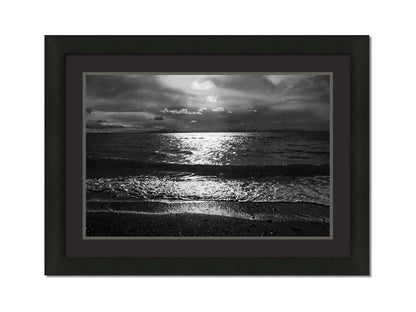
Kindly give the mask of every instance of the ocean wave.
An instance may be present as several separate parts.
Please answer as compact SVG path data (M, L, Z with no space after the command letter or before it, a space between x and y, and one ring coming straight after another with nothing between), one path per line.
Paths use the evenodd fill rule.
M329 175L329 165L296 164L272 166L268 165L264 166L257 166L225 165L185 164L162 162L145 162L135 161L118 158L97 158L87 157L86 163L87 169L87 178L129 176L140 174L151 171L158 171L187 172L202 175L217 175L229 177L247 177L270 176L322 176Z

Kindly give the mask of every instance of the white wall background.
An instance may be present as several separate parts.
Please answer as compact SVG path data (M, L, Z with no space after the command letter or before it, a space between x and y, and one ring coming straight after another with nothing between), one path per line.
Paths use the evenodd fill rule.
M51 311L238 311L361 311L380 310L415 311L415 226L416 212L415 97L416 84L415 37L415 9L410 1L260 1L227 0L193 1L176 0L172 1L88 1L84 0L56 1L4 1L1 6L0 31L0 77L1 81L0 122L1 147L0 154L1 212L0 225L1 249L0 282L2 287L0 305L2 311L23 311L28 310ZM239 35L310 35L369 34L372 38L372 277L334 277L195 278L91 277L48 278L43 275L43 176L44 38L44 34L65 35L179 34L188 35L230 34Z

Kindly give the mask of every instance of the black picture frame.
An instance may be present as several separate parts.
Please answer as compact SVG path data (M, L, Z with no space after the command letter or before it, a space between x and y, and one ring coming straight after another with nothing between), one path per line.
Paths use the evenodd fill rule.
M369 36L364 36L45 36L45 275L52 275L370 275L370 264L369 153L369 116L370 112L369 97ZM65 105L66 86L65 77L65 58L69 55L128 55L305 55L349 55L350 98L349 113L349 157L350 172L349 221L349 256L343 257L115 257L67 257L65 253L66 211L68 197L65 184L67 168L66 112Z

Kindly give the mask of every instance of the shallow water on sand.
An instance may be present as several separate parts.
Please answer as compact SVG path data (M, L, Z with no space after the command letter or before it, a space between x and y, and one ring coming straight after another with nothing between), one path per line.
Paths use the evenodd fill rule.
M189 174L174 177L148 175L127 177L87 179L88 198L93 199L106 199L104 198L151 200L165 199L170 200L210 200L233 201L276 202L311 202L329 205L329 177L324 176L302 177L229 178L225 179L214 176L201 176Z

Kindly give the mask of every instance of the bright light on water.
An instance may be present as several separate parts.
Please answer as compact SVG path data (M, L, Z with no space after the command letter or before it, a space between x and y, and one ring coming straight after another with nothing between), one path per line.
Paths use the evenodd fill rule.
M328 134L309 132L253 132L249 133L233 132L212 132L208 133L159 133L139 134L135 133L125 134L95 134L89 136L90 157L119 159L118 168L128 168L118 173L119 177L87 180L88 199L114 198L122 200L169 200L202 201L311 202L329 205L329 177L324 169L307 175L308 168L323 165L328 166L329 158ZM291 165L301 165L307 168L295 173L281 174L279 170ZM126 160L139 163L133 175L128 164L123 167Z
M292 178L284 177L246 178L223 178L214 176L186 175L176 175L172 174L163 176L140 176L120 178L92 179L87 179L87 189L94 192L89 198L103 198L103 196L120 199L156 200L160 199L167 200L210 200L233 201L274 202L314 202L324 204L329 204L329 177L296 177Z
M232 133L176 133L174 134L164 134L168 141L168 145L173 146L172 152L177 152L182 158L182 162L194 164L231 165L233 159L237 153L237 148L245 149L243 142L245 135L240 133L236 134Z

